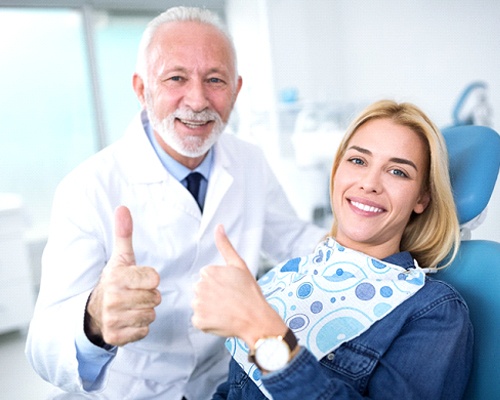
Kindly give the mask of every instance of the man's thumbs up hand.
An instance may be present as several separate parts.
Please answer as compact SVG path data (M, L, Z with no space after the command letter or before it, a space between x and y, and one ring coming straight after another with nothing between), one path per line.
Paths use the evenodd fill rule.
M115 234L115 240L113 250L112 258L115 258L116 263L126 266L135 264L135 257L132 244L133 224L132 218L129 209L123 206L119 206L115 212L115 226L114 230Z
M155 319L155 308L161 301L161 296L157 288L160 282L159 274L153 267L137 267L132 242L133 224L130 212L126 207L120 205L115 212L115 241L111 257L103 271L97 285L91 293L87 306L85 320L85 332L90 340L96 344L103 341L107 344L118 346L144 338L149 333L149 326Z

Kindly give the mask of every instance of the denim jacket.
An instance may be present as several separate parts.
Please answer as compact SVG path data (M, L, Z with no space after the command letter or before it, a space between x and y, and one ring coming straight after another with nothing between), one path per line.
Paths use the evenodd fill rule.
M473 331L466 304L456 290L444 282L427 278L424 287L381 320L375 323L360 336L342 345L333 352L328 354L318 362L307 349L302 348L286 368L263 376L262 382L274 400L381 399L386 400L461 399L465 390L472 364ZM217 388L212 400L262 400L267 399L253 382L233 359L230 364L228 380ZM408 268L414 266L410 253L402 252L386 258L386 261Z

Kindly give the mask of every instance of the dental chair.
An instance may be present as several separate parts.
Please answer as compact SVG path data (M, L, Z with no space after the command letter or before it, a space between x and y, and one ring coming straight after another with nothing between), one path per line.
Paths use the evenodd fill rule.
M500 168L500 135L489 127L469 125L442 129L448 148L450 159L450 174L460 223L463 227L461 248L452 265L436 274L437 278L453 285L461 294L468 304L474 329L474 357L473 368L464 399L469 400L481 400L500 399L500 374L498 365L500 356L500 243L488 240L466 240L471 237L467 225L482 217L492 194ZM500 221L496 222L500 233Z

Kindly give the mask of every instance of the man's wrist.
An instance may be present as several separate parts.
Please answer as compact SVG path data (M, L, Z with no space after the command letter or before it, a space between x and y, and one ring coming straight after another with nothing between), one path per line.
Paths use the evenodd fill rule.
M90 300L91 294L88 299L85 307L84 318L84 322L83 324L84 328L84 332L89 341L96 346L100 347L106 350L110 350L113 346L106 343L100 333L96 333L96 328L93 329L93 322L92 317L88 311L88 307Z

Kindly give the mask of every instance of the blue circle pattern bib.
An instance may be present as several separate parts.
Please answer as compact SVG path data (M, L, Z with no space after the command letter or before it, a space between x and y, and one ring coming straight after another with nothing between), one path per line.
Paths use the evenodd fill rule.
M259 280L259 284L268 302L278 313L295 334L301 346L306 347L319 360L342 344L358 336L368 329L373 323L387 315L400 304L419 290L425 284L425 272L415 263L415 268L407 270L399 266L379 260L354 250L341 246L332 238L328 238L318 246L314 253L307 256L291 259L274 267ZM268 398L272 399L271 395L266 391L260 379L260 372L256 366L248 361L249 348L243 340L231 338L226 341L226 347L234 358Z

